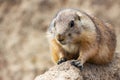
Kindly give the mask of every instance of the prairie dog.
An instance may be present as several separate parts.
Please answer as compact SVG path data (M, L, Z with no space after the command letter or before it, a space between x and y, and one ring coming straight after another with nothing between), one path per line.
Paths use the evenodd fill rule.
M59 64L68 60L72 60L71 63L73 65L79 68L82 68L84 63L87 62L89 62L97 64L103 64L107 63L111 61L113 56L115 52L116 44L116 36L113 28L110 24L106 23L99 19L95 17L91 16L84 12L74 9L64 9L57 13L57 14L52 21L49 28L48 29L47 34L50 45L50 49L51 51L52 57L55 63Z

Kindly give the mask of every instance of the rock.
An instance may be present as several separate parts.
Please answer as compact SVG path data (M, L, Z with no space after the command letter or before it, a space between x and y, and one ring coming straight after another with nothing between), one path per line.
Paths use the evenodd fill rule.
M36 77L35 80L120 80L120 64L117 63L120 63L120 54L116 54L113 60L113 61L108 64L102 65L98 65L87 63L85 64L83 69L82 71L75 67L70 64L70 61L65 62L59 65L56 65L48 70L48 71L43 74Z

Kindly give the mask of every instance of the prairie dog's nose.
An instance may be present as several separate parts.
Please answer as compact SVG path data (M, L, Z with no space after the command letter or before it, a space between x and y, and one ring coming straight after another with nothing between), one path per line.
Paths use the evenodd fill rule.
M57 40L60 42L64 41L65 37L64 35L58 34L57 36Z

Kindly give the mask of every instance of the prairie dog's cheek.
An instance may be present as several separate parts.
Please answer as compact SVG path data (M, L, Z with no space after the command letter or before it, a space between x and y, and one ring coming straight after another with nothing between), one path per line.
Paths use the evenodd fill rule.
M78 35L75 33L73 33L71 37L74 38L76 38Z
M72 36L72 40L75 41L77 41L79 39L79 35L77 34L73 34Z

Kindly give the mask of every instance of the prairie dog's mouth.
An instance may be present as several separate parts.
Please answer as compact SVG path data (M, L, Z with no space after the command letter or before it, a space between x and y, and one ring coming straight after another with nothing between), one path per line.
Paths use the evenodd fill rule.
M66 39L64 40L60 40L62 41L57 40L59 44L63 45L72 44L73 44L73 41L68 39L69 40Z
M60 40L56 39L57 43L61 44L59 45L63 45L67 44L65 40Z
M64 45L68 44L64 41L59 41L60 44Z

